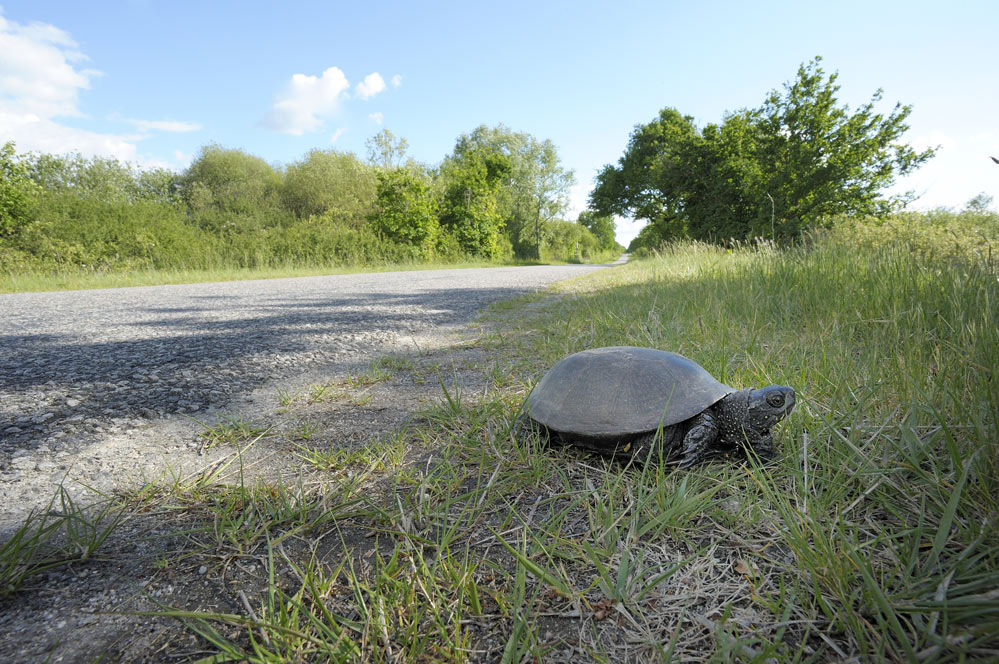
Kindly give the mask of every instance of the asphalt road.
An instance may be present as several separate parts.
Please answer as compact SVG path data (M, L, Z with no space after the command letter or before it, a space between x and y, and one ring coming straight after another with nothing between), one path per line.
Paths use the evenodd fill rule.
M567 265L400 272L81 291L0 295L0 470L15 471L17 456L33 450L57 455L133 425L180 413L193 415L218 408L270 381L312 368L342 366L408 336L447 331L471 322L484 307L495 301L544 288L557 281L593 272L606 266Z

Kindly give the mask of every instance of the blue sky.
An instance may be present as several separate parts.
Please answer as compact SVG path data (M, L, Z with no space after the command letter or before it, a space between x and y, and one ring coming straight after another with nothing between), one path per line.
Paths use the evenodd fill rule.
M553 141L578 182L571 195L574 212L583 207L597 169L619 158L635 124L649 122L662 107L673 106L702 124L720 120L724 111L761 105L767 93L793 77L799 65L820 54L825 70L840 72L840 101L856 108L882 87L885 113L898 101L914 107L906 140L916 146L941 145L938 156L900 186L922 195L916 207L961 206L980 191L999 198L999 167L987 158L999 154L999 1L937 2L600 2L308 2L0 1L0 140L15 140L19 151L113 155L143 165L184 169L203 144L214 143L245 150L274 163L292 163L314 148L352 151L364 157L364 141L384 127L409 141L411 157L434 164L451 150L457 137L481 124L505 126ZM626 244L641 225L619 219L619 239Z

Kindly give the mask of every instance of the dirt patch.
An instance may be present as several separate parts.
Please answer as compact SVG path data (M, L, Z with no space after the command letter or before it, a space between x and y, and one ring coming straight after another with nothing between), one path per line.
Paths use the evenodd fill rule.
M123 430L66 461L63 474L73 469L76 482L66 482L66 490L79 507L122 491L134 497L144 486L163 495L216 473L198 496L205 502L228 499L210 486L286 487L291 491L341 479L353 469L349 454L398 439L400 449L415 442L407 438L408 426L421 411L440 401L445 393L471 395L485 390L484 353L470 338L413 338L384 355L361 358L345 374L333 375L312 372L258 390L226 412L212 412L200 421L172 417L151 428ZM158 497L148 499L148 510L129 511L90 560L61 565L29 577L19 591L0 600L0 660L7 662L172 662L193 660L205 655L204 642L174 619L136 614L169 606L177 610L243 613L268 588L267 561L259 540L240 542L212 542L219 529L210 511ZM277 554L297 561L322 550L352 550L359 564L367 563L377 544L369 529L347 521L338 524L329 541L290 539ZM53 489L49 473L25 471L23 482L5 485L5 501L23 498L27 505L45 504ZM13 517L6 525L6 540L18 523ZM297 580L290 577L277 585L291 589ZM50 511L58 514L62 508L57 502Z

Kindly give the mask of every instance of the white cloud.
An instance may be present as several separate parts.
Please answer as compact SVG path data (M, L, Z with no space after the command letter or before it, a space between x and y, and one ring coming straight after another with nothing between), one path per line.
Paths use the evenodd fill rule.
M368 99L385 90L386 86L384 79L376 71L365 77L363 81L356 86L356 92L361 99Z
M54 118L83 115L78 106L80 91L89 89L91 79L100 75L96 70L77 68L76 64L86 61L87 57L76 49L77 45L68 33L52 25L38 22L25 25L6 19L0 10L0 104L0 137L15 142L19 152L35 151L59 154L78 152L87 156L110 156L133 162L137 157L136 143L142 137L131 134L105 134L63 125Z
M369 118L373 120L376 124L381 125L384 119L384 116L382 112L376 112L368 115Z
M333 134L330 139L330 143L336 143L338 139L342 136L345 131L345 128L338 128Z
M343 72L337 67L330 67L319 77L301 74L294 74L285 91L277 97L271 108L262 121L263 126L272 130L295 135L299 135L319 128L323 118L329 117L336 110L340 95L349 88L349 83Z
M185 133L199 130L202 128L199 124L187 122L165 120L161 121L151 121L131 119L128 121L141 131L158 131L178 133Z
M391 82L392 86L395 87L399 87L402 83L402 76L397 74L392 77Z
M76 44L68 33L51 25L40 23L24 25L6 19L0 14L0 72L0 104L4 111L24 116L33 115L44 118L80 115L77 105L79 91L89 87L91 79L100 73L87 69L77 69L72 63L86 60L86 56L75 50Z
M78 152L86 156L111 156L123 161L135 161L137 154L136 142L142 137L128 134L104 134L62 125L49 119L30 114L19 114L0 111L0 135L15 141L17 150L21 152L33 151L56 154Z
M58 119L64 117L87 118L79 106L81 92L89 89L91 80L102 74L96 70L80 68L79 64L88 61L87 56L77 50L77 44L67 32L53 25L37 22L22 24L6 19L0 6L0 137L15 142L18 153L32 151L55 154L79 153L85 156L104 156L134 163L143 168L172 166L168 162L139 154L137 145L147 131L191 131L199 129L199 125L185 122L128 120L118 117L107 118L114 122L127 122L136 128L133 132L103 133L62 124Z

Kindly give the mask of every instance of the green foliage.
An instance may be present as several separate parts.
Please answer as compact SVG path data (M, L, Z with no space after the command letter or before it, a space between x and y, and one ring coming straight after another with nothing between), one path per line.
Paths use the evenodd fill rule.
M61 156L42 154L33 156L30 167L32 177L48 194L70 194L79 197L92 197L107 201L130 201L136 199L138 193L134 177L134 171L129 165L110 158L95 157L89 158L76 154Z
M223 148L217 145L207 145L202 148L199 154L185 173L182 182L183 198L195 215L214 212L226 215L253 215L262 210L275 208L278 202L281 185L281 175L264 160L239 150ZM213 219L212 215L206 214L205 219Z
M441 232L437 214L437 202L430 182L413 171L401 168L378 172L377 204L376 211L372 219L375 228L391 239L411 247L415 257L428 258L433 256Z
M352 154L330 150L311 150L304 160L292 164L287 168L281 193L284 205L301 218L328 213L340 221L356 225L362 225L371 214L375 203L377 183L375 169L363 163Z
M570 262L580 262L595 256L600 250L600 244L595 235L586 228L580 224L563 220L551 220L544 223L545 242L543 246L542 257Z
M14 142L8 141L0 149L0 241L18 234L32 221L32 204L39 191L39 187L31 180L29 170L25 162L17 157Z
M814 225L814 220L833 214L877 214L889 210L894 201L880 198L879 192L893 184L896 176L911 172L933 155L932 149L918 153L898 140L908 128L905 121L911 111L911 106L896 105L887 117L875 112L874 105L881 100L882 90L876 91L871 100L850 115L848 107L836 107L837 73L825 77L817 59L799 68L797 79L785 87L783 95L773 90L761 110L765 141L758 161L775 169L767 190L776 201L776 215L793 233L797 228Z
M784 91L772 91L761 108L726 114L721 124L709 124L699 131L690 117L666 107L653 122L636 128L617 166L606 165L597 178L590 205L601 214L620 214L648 220L651 224L640 236L638 246L655 247L676 237L710 240L768 237L773 239L798 237L804 229L821 226L830 216L883 214L906 204L908 197L882 198L882 191L932 157L932 149L918 153L899 140L912 107L897 105L887 117L873 109L882 96L880 91L854 112L837 104L837 73L826 76L817 59L799 68L796 79L784 86Z
M993 203L993 197L983 192L981 192L968 201L965 206L965 211L974 213L985 214L989 213L989 211Z
M465 150L456 150L455 154L446 160L441 170L443 182L443 194L440 222L445 232L451 236L461 250L468 255L490 258L501 257L503 246L500 236L503 221L497 198L503 179L510 175L511 167L509 158L496 150L476 146Z
M215 145L206 145L183 175L161 169L143 170L111 158L39 154L16 157L12 143L4 147L0 241L0 274L147 271L273 269L404 263L416 260L461 260L468 257L507 258L514 252L503 228L510 215L512 176L511 157L501 149L464 141L437 171L429 172L411 160L402 169L407 143L386 130L369 140L370 158L379 165L364 164L351 153L315 149L282 172L252 154ZM552 255L586 257L589 243L569 242L567 233L553 245L544 211L539 223ZM552 145L502 130L538 152L540 163L555 157ZM538 210L555 210L559 207L542 193ZM517 152L524 173L526 157Z
M501 124L493 128L481 125L470 133L460 136L454 150L456 157L480 148L507 156L510 163L510 173L502 180L496 194L498 212L503 218L507 234L517 255L521 257L535 257L542 241L541 232L544 222L556 219L565 212L568 205L568 190L574 182L574 172L561 166L556 148L550 140L540 141L530 134L514 132Z
M619 159L617 167L606 165L598 175L590 200L591 207L600 215L613 215L630 216L668 227L665 231L671 235L682 236L687 233L683 221L680 194L685 191L688 171L684 166L692 159L691 148L697 141L698 135L691 116L684 116L674 109L665 107L654 122L636 127L623 156Z
M404 263L414 259L410 248L381 235L370 225L357 227L340 222L331 215L327 214L310 218L284 228L274 228L263 239L259 248L267 251L268 263L272 265L292 264L299 265L370 265L382 263Z
M408 141L402 137L398 137L388 129L384 128L378 133L367 140L365 144L367 150L369 163L383 169L391 169L403 167L405 159L405 155L408 150Z
M615 223L612 215L600 215L590 210L585 210L578 215L577 223L589 230L596 238L600 249L607 251L624 249L616 242L615 227Z

